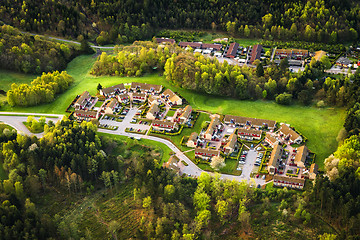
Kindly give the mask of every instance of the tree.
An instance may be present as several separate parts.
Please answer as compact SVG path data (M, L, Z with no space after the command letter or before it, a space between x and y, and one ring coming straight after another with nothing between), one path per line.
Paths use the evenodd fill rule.
M275 97L276 103L283 105L289 105L291 102L292 98L292 94L285 93L281 93L283 94L279 94L276 98Z
M99 83L97 86L97 91L101 91L99 90L103 89L102 85Z
M248 26L249 25L245 25L244 31L244 35L245 37L249 37L250 35L250 30Z
M148 196L144 198L143 201L143 207L147 209L150 209L152 204L152 200L150 196Z
M264 76L264 71L263 66L261 62L259 62L256 67L256 74L259 78L260 77Z
M84 39L79 43L81 43L80 47L80 51L84 54L93 54L94 52L94 51L90 46L88 42Z
M47 171L43 169L40 169L38 173L39 177L41 181L43 190L44 190L46 182Z
M283 71L283 73L287 71L289 67L289 62L287 57L286 57L281 60L279 66L282 73Z
M216 156L212 158L210 165L212 168L218 170L224 167L225 165L225 159L220 156Z

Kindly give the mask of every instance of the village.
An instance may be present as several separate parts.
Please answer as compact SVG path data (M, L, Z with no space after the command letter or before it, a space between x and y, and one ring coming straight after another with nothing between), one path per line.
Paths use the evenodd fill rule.
M186 100L168 88L164 90L164 86L144 83L132 82L99 89L97 96L91 96L87 90L76 97L70 107L72 111L70 118L79 121L94 121L98 123L100 128L112 130L122 129L126 132L144 135L153 135L165 137L172 136L182 136L181 145L187 148L187 152L193 151L192 161L197 164L209 164L215 158L223 158L226 162L232 160L237 162L236 171L243 179L258 178L268 181L273 181L273 186L303 189L306 179L314 180L319 167L314 163L315 155L306 146L306 138L287 124L269 120L237 116L213 114L206 113L211 121L198 122L199 111L195 111L191 106L186 104ZM181 174L181 168L183 164L176 156L172 156L164 165L176 171ZM192 129L195 123L202 126L199 131L194 131L189 135L184 135L183 129Z
M296 49L292 48L286 49L265 47L259 44L256 44L252 46L242 46L236 42L228 43L225 48L219 41L213 43L191 42L179 42L178 45L186 50L190 50L196 53L218 58L219 61L227 61L231 64L254 66L258 60L264 63L268 63L272 61L277 64L280 64L281 60L287 58L290 70L296 72L299 70L303 71L306 65L310 63L312 58L319 62L323 56L328 56L330 60L334 63L332 67L326 71L329 73L336 74L347 74L347 70L356 69L360 66L360 61L358 58L360 48L350 48L349 52L344 55L338 56L321 50L312 52L304 49ZM175 39L163 38L155 38L155 41L159 44L176 44ZM228 42L228 38L218 39L227 42Z

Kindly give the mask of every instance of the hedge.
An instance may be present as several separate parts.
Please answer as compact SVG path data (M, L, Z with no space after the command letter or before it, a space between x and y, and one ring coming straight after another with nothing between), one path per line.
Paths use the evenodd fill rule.
M180 135L184 127L185 126L181 126L179 130L178 131L174 133L170 133L165 131L159 131L153 130L152 126L149 130L151 133L155 133L167 135L172 136Z

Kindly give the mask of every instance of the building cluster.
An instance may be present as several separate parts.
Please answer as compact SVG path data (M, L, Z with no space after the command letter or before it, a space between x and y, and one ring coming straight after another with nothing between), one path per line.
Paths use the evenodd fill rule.
M163 91L163 87L161 85L157 85L144 83L133 82L127 87L123 84L122 84L100 89L99 93L106 99L100 107L95 107L95 105L99 99L90 95L87 91L77 97L73 105L75 109L73 116L79 121L89 121L93 119L99 119L102 115L113 114L118 114L124 105L137 104L144 104L147 100L148 106L146 109L145 118L152 121L152 126L153 130L158 131L172 132L177 130L181 124L188 125L190 124L192 116L192 109L190 105L188 105L182 108L177 107L174 115L170 117L166 117L166 113L173 107L182 105L183 101L181 97L170 89Z

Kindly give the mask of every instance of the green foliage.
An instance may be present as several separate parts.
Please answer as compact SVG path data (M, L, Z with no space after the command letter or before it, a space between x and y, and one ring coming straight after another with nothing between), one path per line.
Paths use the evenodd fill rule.
M70 85L74 80L73 78L64 71L60 73L56 70L55 72L46 74L44 72L42 76L35 79L31 82L31 85L23 84L18 85L14 83L11 85L11 89L7 93L7 99L8 103L12 106L30 106L37 105L41 103L50 102L54 100L56 94L64 92Z
M46 72L64 69L69 61L77 54L75 48L64 44L57 43L41 38L38 36L33 37L32 35L22 33L18 30L8 25L0 26L0 49L1 47L0 62L1 68L27 73L34 73L39 74L42 72Z

